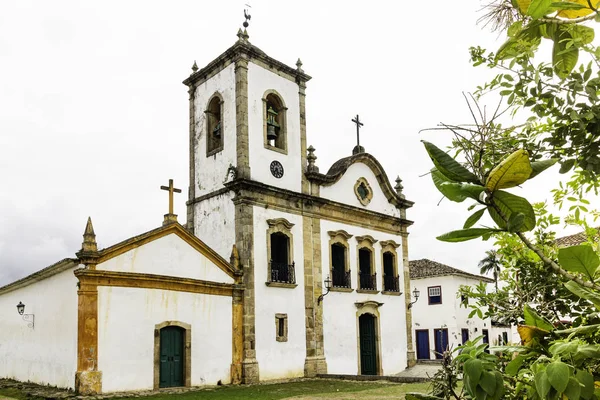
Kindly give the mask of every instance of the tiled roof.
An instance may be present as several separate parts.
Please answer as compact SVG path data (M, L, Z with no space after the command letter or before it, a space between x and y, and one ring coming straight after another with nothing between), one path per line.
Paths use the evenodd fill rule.
M566 247L578 245L587 242L587 237L585 231L583 231L578 233L571 235L558 238L555 240L555 244L559 247ZM595 229L599 230L599 234L598 235L600 239L600 226Z
M65 258L51 265L25 277L1 287L0 288L0 294L8 292L19 288L27 285L36 281L42 280L59 273L67 269L76 267L78 265L76 259Z
M409 261L410 273L410 279L420 279L432 277L454 275L486 282L494 282L494 280L484 276L472 274L428 259L422 259L418 260Z

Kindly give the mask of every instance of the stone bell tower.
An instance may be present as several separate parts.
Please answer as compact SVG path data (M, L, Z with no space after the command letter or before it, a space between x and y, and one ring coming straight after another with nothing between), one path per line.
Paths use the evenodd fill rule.
M189 89L189 195L187 205L187 227L223 257L228 258L232 243L236 245L244 274L244 342L243 381L249 383L258 381L258 366L255 347L254 228L253 203L246 194L269 193L272 188L308 194L308 182L305 177L306 155L305 88L311 77L304 73L300 59L294 68L266 55L263 51L250 43L248 32L239 30L235 44L200 70L194 62L191 75L183 82Z

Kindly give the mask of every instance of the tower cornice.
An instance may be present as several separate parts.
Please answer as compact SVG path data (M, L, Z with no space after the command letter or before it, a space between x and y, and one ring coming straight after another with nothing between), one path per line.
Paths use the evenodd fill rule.
M238 41L232 46L219 56L202 68L193 73L187 78L182 83L188 86L194 86L205 81L229 65L235 62L240 56L244 56L250 61L285 78L300 84L304 84L312 78L301 69L291 67L269 56L259 48L246 41Z

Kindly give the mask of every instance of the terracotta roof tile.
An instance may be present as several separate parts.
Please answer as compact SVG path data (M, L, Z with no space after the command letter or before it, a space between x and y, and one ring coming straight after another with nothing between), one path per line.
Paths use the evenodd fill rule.
M484 276L472 274L449 266L444 264L427 259L422 259L418 260L413 260L409 261L410 273L410 279L420 279L439 276L455 275L487 282L494 282L494 280Z
M584 230L578 233L571 235L558 238L555 240L555 244L559 247L566 247L578 245L587 242L587 236ZM600 227L594 228L599 230L598 235L600 241Z

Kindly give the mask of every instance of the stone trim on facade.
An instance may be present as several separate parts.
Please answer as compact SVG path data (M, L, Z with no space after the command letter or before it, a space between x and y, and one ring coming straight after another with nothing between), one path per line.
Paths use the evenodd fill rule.
M288 317L286 313L276 313L275 316L276 341L279 342L287 342L288 340ZM280 335L280 326L279 326L281 319L283 322L283 333L284 334Z
M184 329L184 387L191 387L191 351L192 353L191 341L192 337L191 332L191 325L180 321L165 321L155 325L154 334L154 360L153 389L158 391L160 384L160 330L169 326L176 326Z
M249 144L248 111L249 104L248 97L248 59L243 53L235 58L235 94L236 116L236 174L238 178L250 178Z
M386 241L380 241L381 251L381 257L382 275L381 280L382 294L397 295L403 294L401 289L399 292L387 291L385 289L385 276L384 253L390 253L393 257L393 269L394 277L399 276L398 265L398 255L396 249L401 246L392 240Z
M294 247L293 242L293 235L291 229L295 225L284 218L278 218L274 219L270 219L266 221L269 228L266 230L266 246L268 259L264 260L267 265L267 279L266 286L294 288L298 285L296 283L274 282L271 281L272 272L271 267L272 260L270 259L271 253L271 235L274 233L280 233L284 235L288 238L288 258L287 262L289 266L294 263L294 255L293 251ZM260 260L256 263L260 265Z
M195 123L195 111L196 85L190 85L188 90L189 98L189 175L188 198L188 203L192 199L196 198L196 193L195 189L196 185L196 175L195 162L196 150L195 152L197 141L196 142ZM193 205L191 204L187 204L187 218L186 227L193 235L194 231L194 223L195 211Z
M363 206L367 206L371 201L373 197L373 191L368 181L364 177L360 177L356 182L354 186L354 193L358 200ZM362 185L366 193L365 197L362 196L359 190Z

